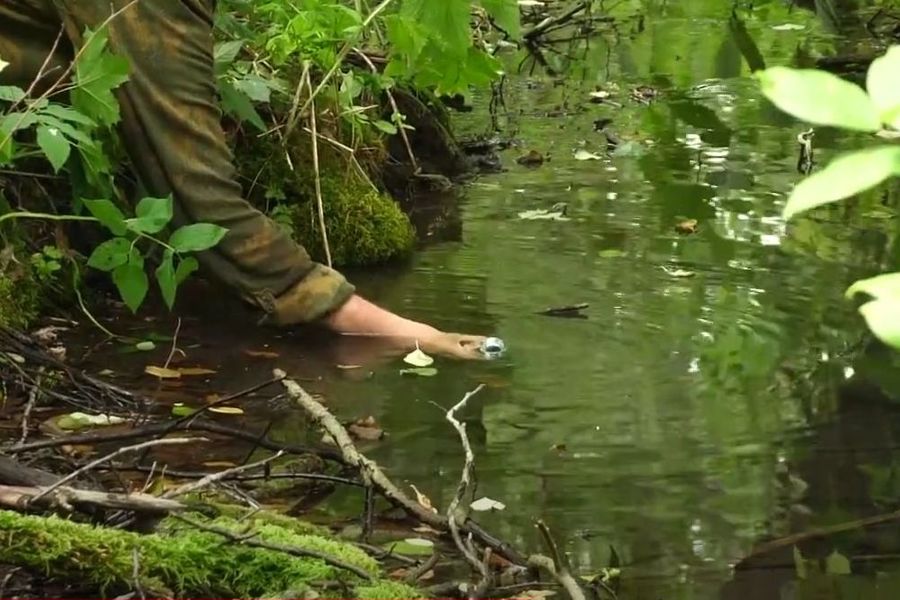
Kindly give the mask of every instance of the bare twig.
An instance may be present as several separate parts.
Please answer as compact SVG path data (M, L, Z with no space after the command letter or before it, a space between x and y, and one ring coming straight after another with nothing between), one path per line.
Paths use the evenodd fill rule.
M132 559L133 565L132 576L134 588L136 593L142 600L147 598L140 580L140 556L138 547L134 546L132 553Z
M181 317L178 318L173 338L171 348L163 367L163 369L168 369L171 362L177 349L177 345L178 337L180 331L181 325Z
M42 365L38 370L35 380L35 385L32 386L28 396L28 401L24 409L21 425L21 435L18 442L20 444L24 443L27 439L29 431L29 419L40 392L41 379L45 369Z
M440 559L440 555L436 550L428 559L410 572L405 579L405 582L410 585L416 585L417 581L436 566Z
M523 39L527 41L535 38L545 33L549 30L557 27L569 21L576 15L589 7L593 0L579 0L571 5L568 9L556 16L546 18L529 30L523 34Z
M567 563L561 554L547 526L542 521L538 521L536 525L540 532L545 545L553 558L538 554L532 555L528 558L529 566L545 570L565 589L571 600L586 600L586 595L574 577L570 573Z
M311 132L312 153L314 176L314 184L316 197L318 218L320 227L327 266L332 268L332 259L324 213L324 205L322 195L318 147L316 111L312 85L308 69L305 69L306 75L306 83L310 93L310 97L308 101L310 105L309 119Z
M177 519L197 529L222 536L232 542L245 545L274 551L300 557L316 558L332 566L349 571L366 580L372 580L372 575L360 567L347 563L337 558L318 551L299 547L265 542L249 538L245 535L241 535L217 526L201 523L181 515L172 515Z
M147 441L134 445L120 448L111 453L101 457L76 470L62 478L52 485L44 489L36 496L31 501L36 502L84 473L102 464L111 460L119 455L153 446L205 442L206 438L168 438Z
M263 466L280 457L284 454L284 451L280 451L275 454L263 460L257 462L236 467L208 475L197 481L185 484L167 492L162 495L163 498L174 498L186 494L191 493L242 472Z
M489 571L478 557L470 541L464 542L459 532L460 524L464 523L468 516L469 501L463 502L464 498L468 498L472 492L472 478L474 467L474 455L466 431L465 425L456 418L455 413L466 405L470 398L477 394L484 388L483 384L472 391L467 393L460 402L447 411L446 418L458 432L464 451L465 461L456 493L448 508L447 518L452 537L456 545L465 558L484 579L489 578Z
M282 377L282 382L289 394L308 415L334 439L343 459L344 463L357 469L365 482L371 482L382 495L420 521L433 527L448 530L449 524L446 516L427 510L398 488L383 472L377 464L359 453L343 425L322 405L313 398L295 381L288 379L284 371L277 369L273 372L276 377ZM461 529L475 537L515 564L524 564L524 560L513 548L487 533L475 521L468 520Z

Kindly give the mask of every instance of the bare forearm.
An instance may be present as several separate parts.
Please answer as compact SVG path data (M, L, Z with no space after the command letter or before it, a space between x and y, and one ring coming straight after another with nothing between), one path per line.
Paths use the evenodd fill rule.
M440 333L437 329L426 324L407 319L381 308L359 296L354 295L336 311L323 319L324 324L337 333L353 335L373 335L397 337L422 340L436 336Z

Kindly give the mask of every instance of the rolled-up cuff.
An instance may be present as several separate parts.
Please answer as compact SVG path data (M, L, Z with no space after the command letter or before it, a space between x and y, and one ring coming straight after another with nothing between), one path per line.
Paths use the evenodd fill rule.
M337 271L318 263L305 277L274 300L266 320L275 325L282 326L316 321L336 310L346 302L355 292L355 288Z

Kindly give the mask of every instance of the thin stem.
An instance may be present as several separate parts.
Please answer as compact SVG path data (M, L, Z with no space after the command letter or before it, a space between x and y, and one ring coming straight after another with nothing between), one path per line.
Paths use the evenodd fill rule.
M0 223L13 219L41 219L55 221L89 221L98 222L97 218L90 216L66 215L59 215L48 213L22 211L20 212L14 212L0 215Z

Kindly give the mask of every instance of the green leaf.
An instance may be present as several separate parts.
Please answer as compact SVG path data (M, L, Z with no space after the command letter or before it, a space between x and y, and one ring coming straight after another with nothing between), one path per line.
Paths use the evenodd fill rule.
M385 133L389 135L395 135L398 131L397 127L393 124L389 122L382 120L376 120L371 122L376 128Z
M783 212L783 218L788 219L801 212L832 202L846 198L877 185L892 175L900 172L900 146L881 146L842 155L833 160L827 167L803 180L793 190Z
M831 554L826 558L826 573L832 575L851 575L851 566L850 562L846 557L835 550L833 550Z
M54 171L58 173L65 164L69 157L71 152L71 146L69 141L62 134L59 129L42 125L37 128L37 143L46 157L53 167Z
M445 59L464 57L471 46L471 38L470 15L471 4L469 0L443 0L439 2L432 0L406 0L402 6L402 15L420 24L425 31L439 33L432 39L442 47Z
M166 304L169 309L173 308L178 283L177 282L175 269L173 263L174 256L171 250L167 250L160 264L156 270L155 274L161 293Z
M508 33L513 38L518 38L520 34L520 11L517 0L481 0L481 4L494 20L498 26Z
M795 545L793 548L793 556L795 569L797 577L802 580L807 578L807 567L806 562L801 553L798 547Z
M50 104L41 110L41 114L49 114L62 120L85 125L91 127L95 127L96 123L92 120L75 109L57 104Z
M112 91L127 80L129 69L127 60L121 57L115 56L106 51L108 36L108 28L104 27L94 32L87 28L84 36L85 44L75 68L75 85L71 95L72 104L78 111L104 125L115 125L119 120L119 105Z
M224 81L219 81L219 91L221 99L221 106L224 111L241 122L248 122L260 131L265 131L266 127L247 94L237 90L231 83Z
M875 298L900 298L900 273L889 273L857 281L846 290L845 296L849 299L860 293L864 293Z
M116 268L113 272L112 278L119 291L121 298L134 314L142 303L149 289L149 281L143 267L143 259L139 253L133 249L127 263Z
M145 352L154 350L156 348L156 344L150 340L145 340L135 344L135 349L139 351L143 351Z
M400 54L407 66L415 62L428 42L427 34L415 20L408 17L395 14L385 17L385 21L391 54Z
M900 312L900 300L896 297L871 301L861 306L859 310L874 335L883 342L895 348L900 349L900 320L898 316Z
M83 198L82 202L91 214L96 218L108 229L115 235L119 236L124 235L127 229L124 215L115 204L109 200L105 199L92 200Z
M245 43L241 40L231 40L215 44L214 50L214 62L218 73L222 72L228 68L235 60L237 56Z
M15 102L19 102L25 98L25 93L22 88L15 86L0 86L0 101Z
M755 74L761 83L762 91L777 107L797 118L814 124L834 126L863 131L876 131L880 129L880 119L875 105L863 89L832 74L823 71L806 69L792 69L784 67L772 67Z
M271 98L272 87L267 80L255 74L251 74L233 81L233 85L238 91L243 93L251 100L255 102L268 103Z
M196 258L189 256L180 260L176 269L175 276L176 281L179 285L185 281L191 274L199 269L199 264Z
M197 223L182 227L175 231L170 237L168 242L176 251L184 253L202 251L213 247L222 239L227 232L226 229L217 225L208 223Z
M866 86L870 97L879 112L880 120L896 129L900 129L900 84L897 79L900 75L900 45L894 45L888 49L887 53L873 61L868 70Z
M131 242L121 237L117 237L106 241L96 247L92 253L88 260L88 266L103 271L111 271L124 264L128 261L131 249Z
M38 115L38 121L41 125L58 130L67 137L76 142L89 145L94 143L93 139L81 130L77 129L69 123L52 115L41 112Z
M157 233L163 229L171 219L173 215L173 202L171 197L162 198L144 197L135 208L136 218L126 221L128 228L133 231L142 233L153 234Z
M399 374L402 375L410 375L422 377L432 377L438 374L438 369L433 367L419 367L417 368L412 368L400 369Z

